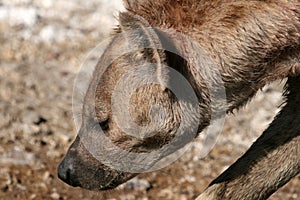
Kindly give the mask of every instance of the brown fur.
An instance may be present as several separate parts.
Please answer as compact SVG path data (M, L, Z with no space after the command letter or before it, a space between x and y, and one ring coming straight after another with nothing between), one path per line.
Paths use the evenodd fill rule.
M191 124L195 122L199 123L198 132L202 131L210 122L213 113L223 109L229 112L247 103L261 87L275 80L288 77L285 97L287 103L271 125L242 157L212 183L198 199L265 199L300 172L300 113L299 109L300 97L300 2L280 0L254 0L250 1L226 0L175 0L140 1L126 0L125 4L128 11L120 14L120 26L115 33L115 37L99 61L85 99L83 111L83 125L77 138L59 168L59 176L70 185L102 190L113 188L136 175L135 173L127 173L113 169L96 160L86 149L82 143L82 139L89 131L87 124L99 123L104 129L104 133L118 146L130 152L149 152L162 147L173 139L182 119L180 115L182 101L163 85L173 80L164 73L164 65L170 66L181 73L189 81L197 96L199 103L199 109L189 117ZM166 117L161 119L160 126L152 126L138 137L125 134L118 126L112 115L111 98L119 79L129 71L147 62L156 64L158 78L162 85L153 84L140 88L134 92L130 100L130 113L133 121L140 126L148 126L151 122L149 112L152 105L163 105L166 111ZM212 80L215 90L223 81L227 99L227 103L220 104L216 107L211 107L209 89L206 80L211 80L204 69L209 56L217 65L210 71L220 71L221 79ZM114 59L114 55L126 48L138 46L143 43L152 48L131 52ZM200 54L186 38L180 37L175 33L183 33L198 42L207 54ZM167 46L173 46L182 56L162 50ZM108 63L111 63L100 79L101 67ZM95 100L96 117L92 118L90 111ZM186 135L186 144L195 136ZM158 161L154 160L148 163L150 167ZM130 31L140 29L139 34ZM199 67L205 71L199 73ZM190 104L188 99L184 104ZM98 146L101 150L101 141ZM123 104L121 98L119 104ZM125 84L123 90L127 89Z

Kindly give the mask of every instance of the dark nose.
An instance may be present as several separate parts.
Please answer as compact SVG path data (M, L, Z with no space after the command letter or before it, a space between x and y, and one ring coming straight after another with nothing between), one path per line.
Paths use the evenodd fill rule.
M70 185L75 187L80 186L79 182L77 180L75 173L75 166L72 160L73 159L68 159L67 157L59 164L58 169L58 175L59 179L60 179L66 183Z
M77 149L79 142L79 138L77 137L76 139L70 147L65 157L59 165L58 168L58 176L61 180L70 185L75 187L80 185L76 174L80 166L78 166L77 153L76 149Z

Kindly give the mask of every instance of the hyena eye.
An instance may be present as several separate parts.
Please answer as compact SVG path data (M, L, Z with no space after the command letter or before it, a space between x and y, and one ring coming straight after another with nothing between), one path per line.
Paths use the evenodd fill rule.
M106 120L101 122L99 122L99 124L100 126L103 131L110 129L109 128L109 119Z

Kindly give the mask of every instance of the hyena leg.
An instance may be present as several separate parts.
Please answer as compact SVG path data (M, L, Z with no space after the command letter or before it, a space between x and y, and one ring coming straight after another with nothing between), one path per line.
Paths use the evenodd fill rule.
M285 184L291 179L300 173L300 76L289 77L286 87L286 104L279 114L261 136L250 148L246 153L210 184L210 186L196 200L223 200L227 199L234 200L254 200L252 199L259 200L266 199L274 192Z

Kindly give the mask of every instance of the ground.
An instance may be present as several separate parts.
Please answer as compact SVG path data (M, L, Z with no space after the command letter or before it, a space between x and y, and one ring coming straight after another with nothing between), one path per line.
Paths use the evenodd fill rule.
M118 9L122 9L120 1L114 0L106 1L90 0L85 2L78 0L71 1L63 0L58 1L46 0L42 1L34 0L1 0L0 5L0 135L0 199L6 200L19 199L75 199L132 200L191 200L196 198L212 180L238 158L260 134L279 110L278 106L282 103L281 94L284 81L273 84L264 88L249 105L233 115L226 117L225 124L214 148L206 157L201 158L199 151L200 146L197 142L175 163L161 170L141 175L132 181L121 186L117 189L106 192L94 192L68 186L59 180L57 176L57 165L62 159L76 135L72 110L72 96L73 84L76 74L89 51L93 49L108 33L114 23L113 16ZM270 200L291 199L300 199L300 178L296 177L289 183L272 196Z

